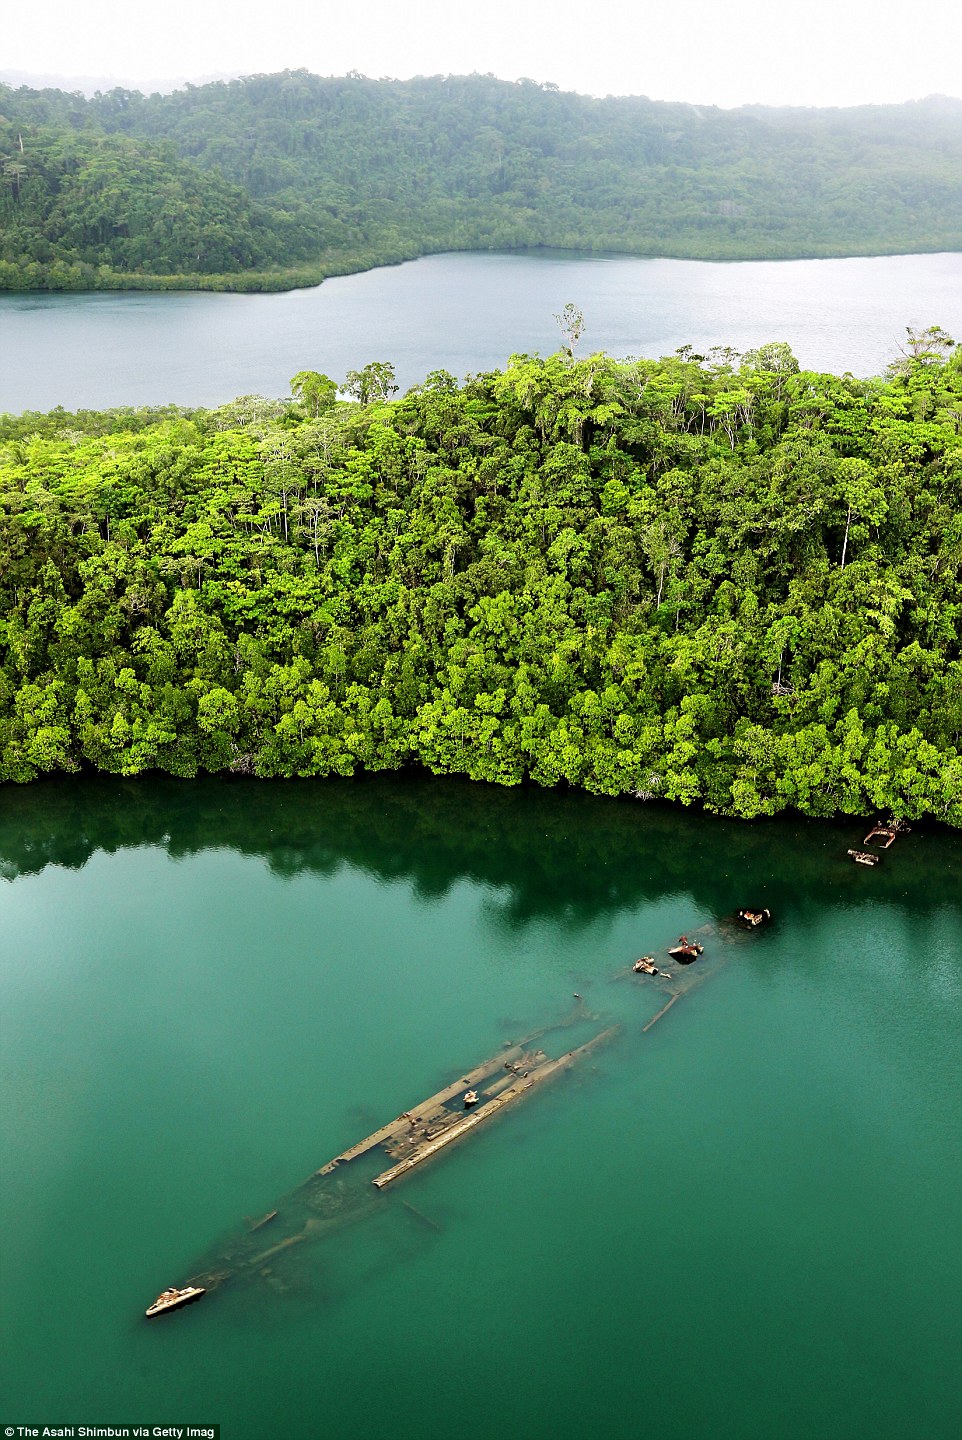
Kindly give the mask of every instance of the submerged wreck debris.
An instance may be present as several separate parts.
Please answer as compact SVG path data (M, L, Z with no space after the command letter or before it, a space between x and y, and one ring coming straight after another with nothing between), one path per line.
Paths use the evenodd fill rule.
M676 945L669 948L667 953L678 963L686 965L691 963L698 959L704 952L704 946L697 942L690 941L686 935L682 935Z
M645 955L636 959L632 966L633 973L666 978L670 978L670 972L659 969L652 955Z
M481 1097L489 1099L518 1077L549 1061L544 1050L531 1048L542 1036L585 1019L579 1011L560 1024L540 1030L520 1043L507 1047L500 1053L469 1072L463 1073L452 1083L356 1143L321 1167L314 1175L324 1176L367 1153L381 1147L392 1159L436 1138L443 1130L462 1117L465 1101L469 1095L476 1094L479 1100L471 1102L475 1120L486 1111ZM508 1072L507 1077L496 1078L502 1070Z
M283 1283L271 1271L269 1263L299 1245L376 1212L383 1205L382 1190L552 1077L562 1074L615 1035L620 1027L611 1024L553 1059L538 1042L544 1037L575 1025L584 1030L592 1021L580 1005L570 1016L503 1050L416 1105L327 1162L262 1218L246 1221L244 1229L203 1262L185 1288L165 1291L146 1313L151 1316L181 1306L241 1274L269 1278L276 1289ZM258 1248L259 1232L270 1222L288 1232L266 1248ZM427 1228L439 1228L406 1202L403 1208Z
M471 1130L540 1083L570 1067L616 1033L618 1026L611 1026L593 1036L587 1042L552 1060L542 1048L531 1048L535 1041L551 1031L544 1030L505 1050L468 1073L337 1156L314 1173L318 1177L326 1176L364 1155L381 1149L396 1163L372 1179L378 1191ZM561 1029L582 1019L579 1013L551 1030Z
M905 821L895 817L889 817L883 821L877 821L865 837L863 844L867 845L874 840L877 840L881 848L888 849L899 835L911 834L911 827Z
M736 917L739 922L748 928L757 928L769 922L772 917L769 909L751 909L745 908L737 911Z
M298 1245L322 1238L361 1219L386 1213L405 1214L423 1231L441 1228L405 1199L396 1208L385 1193L396 1182L528 1094L571 1069L618 1033L620 1025L607 1025L589 1012L580 993L571 1013L502 1050L470 1071L456 1071L448 1084L327 1161L267 1213L245 1225L201 1259L185 1288L163 1293L149 1313L169 1297L163 1308L173 1309L238 1277L260 1278L281 1294L289 1287L275 1269ZM669 952L677 963L669 969L660 968L649 954L610 979L640 974L652 977L650 984L667 996L666 1003L642 1028L645 1033L680 999L713 973L720 958L694 973L682 969L705 951L702 943L684 936ZM700 933L731 941L748 939L741 928L706 925ZM547 1049L548 1037L571 1031L578 1042L552 1058ZM265 1247L261 1231L269 1224L279 1238Z
M642 1033L645 1033L670 1010L675 1003L682 998L683 992L679 991L672 995L668 1001L642 1028Z
M256 1220L247 1219L248 1229L252 1233L262 1228L271 1221L276 1218L278 1213L276 1209L270 1211Z
M189 1285L182 1288L170 1287L162 1292L157 1298L147 1309L145 1313L147 1318L152 1318L161 1314L180 1308L197 1300L206 1293L205 1288L197 1285Z
M396 1149L386 1144L387 1153L399 1156L397 1163L374 1178L373 1184L379 1191L394 1182L452 1142L460 1138L536 1086L575 1064L617 1033L618 1027L614 1026L601 1032L584 1044L551 1061L542 1050L534 1053L527 1068L513 1072L507 1084L502 1080L493 1084L484 1092L489 1098L466 1114L453 1114L449 1111L437 1116L435 1124L425 1129L422 1141L407 1135Z
M848 849L846 854L857 863L868 866L876 865L881 857L877 852L878 849L885 851L890 848L898 836L911 833L911 827L903 820L891 816L886 819L877 821L865 836L862 844L866 846L873 844L878 848L875 850L866 850Z
M855 863L867 866L874 866L878 864L881 857L873 853L851 848L847 850L847 855L851 857Z

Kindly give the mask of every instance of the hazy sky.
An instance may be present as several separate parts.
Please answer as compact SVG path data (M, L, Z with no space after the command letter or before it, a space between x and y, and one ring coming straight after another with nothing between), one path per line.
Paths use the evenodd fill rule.
M11 5L3 23L0 71L120 78L128 84L304 67L325 76L357 69L370 76L489 72L509 80L525 76L589 94L637 94L729 106L746 103L832 105L901 101L935 93L962 95L962 2L955 0L808 0L802 5L769 0L579 0L490 0L460 5L450 0L373 0L352 4L297 0L273 5L253 0L48 0L41 5Z

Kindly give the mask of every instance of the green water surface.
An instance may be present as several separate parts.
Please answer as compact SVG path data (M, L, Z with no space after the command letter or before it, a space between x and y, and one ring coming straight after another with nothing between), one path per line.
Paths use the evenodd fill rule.
M0 791L0 998L2 1009L3 1424L220 1423L224 1440L277 1436L409 1440L567 1440L651 1436L655 1440L956 1440L962 1430L962 837L930 827L900 839L874 871L843 858L865 827L784 820L745 825L626 802L383 776L335 782L69 780ZM246 1272L188 1309L151 1324L142 1311L164 1285L179 1283L340 1150L525 1033L567 1014L574 993L620 1036L582 1065L392 1188L363 1220L281 1258L266 1277ZM624 972L633 957L705 927L704 979L646 1034L641 1030L666 997ZM719 920L744 903L772 908L773 926L738 943Z

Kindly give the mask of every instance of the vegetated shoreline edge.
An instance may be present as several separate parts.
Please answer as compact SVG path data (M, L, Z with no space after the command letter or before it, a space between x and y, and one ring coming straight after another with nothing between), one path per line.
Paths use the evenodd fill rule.
M832 248L787 250L781 253L760 254L624 249L605 248L597 250L547 245L504 247L463 246L419 247L379 254L327 257L314 266L298 266L275 271L226 272L218 274L151 275L100 268L74 285L66 283L21 286L0 284L0 295L170 293L282 294L318 288L327 280L351 277L445 255L476 255L529 258L571 255L600 260L675 261L711 265L769 264L817 261L906 258L915 256L962 255L962 235L954 244L885 249Z
M868 805L859 811L840 809L816 815L791 806L766 814L750 816L710 809L701 800L685 801L656 797L642 798L625 791L617 795L594 793L564 780L548 787L527 775L515 784L475 778L460 772L431 770L416 759L392 770L360 768L350 775L330 774L309 776L290 774L264 776L227 767L217 770L199 770L195 775L181 775L158 767L125 774L101 769L84 760L77 770L39 773L27 782L0 780L0 797L64 787L80 787L92 783L115 786L119 791L128 785L166 785L189 788L215 782L243 791L246 787L274 789L289 785L341 785L360 786L388 779L415 787L444 783L468 786L472 791L566 797L614 805L621 809L663 816L687 815L710 823L731 824L756 829L773 824L840 826L850 821L857 828L881 815L886 806ZM962 824L954 824L931 813L913 814L911 827L924 834L943 835L958 839L962 833Z

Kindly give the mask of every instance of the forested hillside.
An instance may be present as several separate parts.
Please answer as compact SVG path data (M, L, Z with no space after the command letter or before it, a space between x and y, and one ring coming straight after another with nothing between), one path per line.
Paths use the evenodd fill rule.
M705 360L686 351L664 361L514 357L506 370L457 382L443 371L392 401L390 367L377 364L350 378L353 402L313 371L295 377L291 403L246 399L216 410L6 417L0 431L0 778L17 781L86 765L125 775L156 767L180 776L225 769L262 776L345 774L412 764L500 783L567 784L610 795L633 791L749 817L791 807L812 815L883 808L962 823L962 363L938 331L912 338L899 372L875 382L801 372L785 346Z
M745 108L733 111L635 98L591 99L527 81L510 84L485 75L379 82L359 76L324 79L299 71L189 88L164 96L117 90L93 98L0 86L0 288L217 286L235 288L284 288L333 273L447 249L549 246L714 259L889 253L962 248L962 102L936 99L906 105L827 110Z

